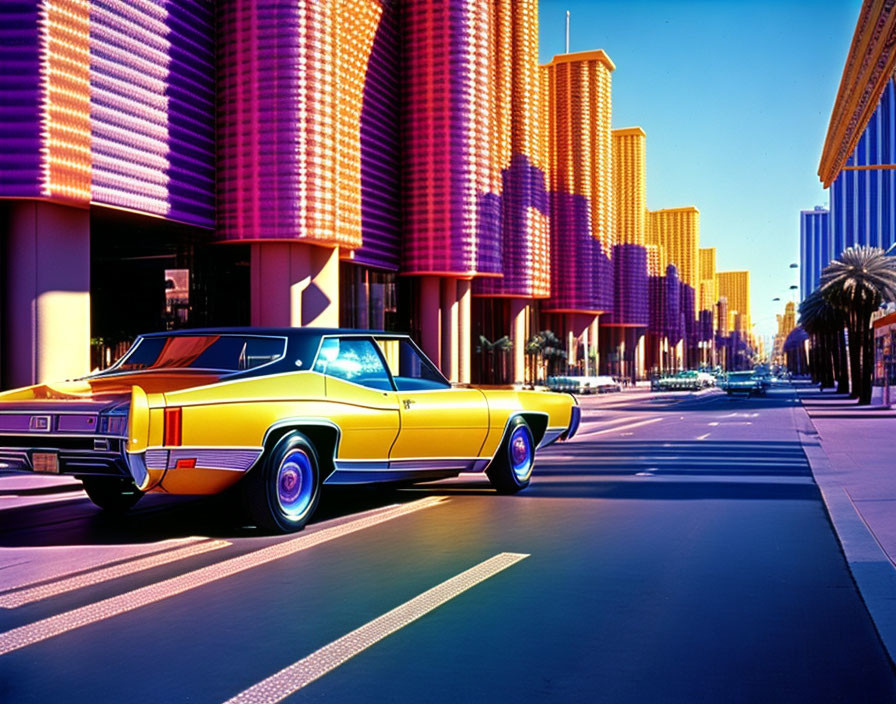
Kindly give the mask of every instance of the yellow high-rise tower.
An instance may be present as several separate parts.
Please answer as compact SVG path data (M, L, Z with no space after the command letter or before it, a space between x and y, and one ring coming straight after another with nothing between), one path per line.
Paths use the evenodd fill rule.
M646 241L646 135L643 129L639 127L612 130L612 157L613 191L615 215L614 227L617 244L629 244L644 245Z
M714 306L718 299L718 281L716 267L716 248L699 248L699 279L698 302L697 310L707 310L712 311Z
M674 264L677 268L681 282L690 286L696 291L698 289L699 212L695 206L687 207L649 211L648 218L647 240L649 244L657 244L662 246L669 264Z
M739 332L743 334L749 332L751 327L750 316L750 296L749 271L731 271L727 272L718 272L718 296L727 298L728 325L730 330ZM735 328L736 315L740 317L740 329Z
M550 178L552 191L587 197L589 204L592 236L600 241L605 254L609 256L615 243L612 191L611 73L616 67L602 50L557 55L547 66L550 98L551 132Z

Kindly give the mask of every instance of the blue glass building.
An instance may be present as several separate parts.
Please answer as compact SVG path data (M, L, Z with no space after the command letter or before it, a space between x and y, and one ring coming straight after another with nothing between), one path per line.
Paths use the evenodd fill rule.
M817 205L814 210L806 210L801 212L800 217L800 288L801 300L806 298L812 291L818 287L822 270L832 258L833 250L830 225L830 210Z

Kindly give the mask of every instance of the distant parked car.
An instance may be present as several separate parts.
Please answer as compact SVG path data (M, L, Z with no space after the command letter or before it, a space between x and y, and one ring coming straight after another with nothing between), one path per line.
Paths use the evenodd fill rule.
M737 394L744 394L748 396L757 395L765 395L770 382L765 380L760 376L751 371L729 372L724 383L724 387L729 396Z
M547 377L546 386L552 391L580 394L604 393L620 391L620 384L613 377L602 375L598 376L559 376Z
M715 380L711 375L704 372L692 371L681 371L674 375L658 379L654 388L662 391L701 390L709 387L715 385Z

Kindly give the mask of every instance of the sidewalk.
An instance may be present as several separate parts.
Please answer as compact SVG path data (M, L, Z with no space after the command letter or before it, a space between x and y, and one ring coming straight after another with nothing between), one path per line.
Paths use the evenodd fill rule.
M794 406L794 420L814 477L819 487L851 572L893 663L896 663L896 447L893 442L896 429L896 411L881 407L857 407L854 400L804 384L794 383L801 406Z

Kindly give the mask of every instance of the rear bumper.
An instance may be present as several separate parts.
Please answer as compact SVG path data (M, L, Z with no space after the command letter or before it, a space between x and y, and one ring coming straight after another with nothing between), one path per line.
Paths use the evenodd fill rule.
M90 476L103 476L134 480L139 485L145 481L146 471L141 456L129 455L125 452L125 438L68 437L62 438L41 438L46 441L36 446L34 437L0 436L0 474L19 474L23 473L68 475L77 477ZM40 461L35 462L36 455Z

